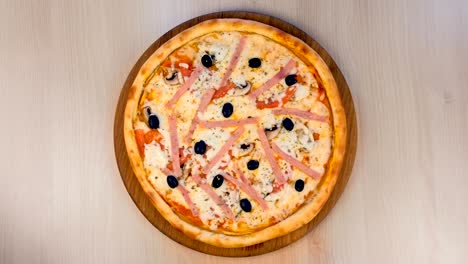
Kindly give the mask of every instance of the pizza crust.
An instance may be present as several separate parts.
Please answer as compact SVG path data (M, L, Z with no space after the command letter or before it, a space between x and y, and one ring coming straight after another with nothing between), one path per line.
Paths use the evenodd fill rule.
M335 81L327 65L316 52L301 40L278 29L265 24L249 20L235 19L211 19L196 25L180 33L162 45L143 65L139 71L129 91L124 118L124 137L130 162L134 172L143 189L162 216L176 228L191 238L219 247L234 248L253 245L288 234L308 223L319 213L332 192L341 169L346 147L346 117ZM322 177L321 182L314 191L314 197L294 213L284 220L257 232L241 235L234 235L218 233L198 227L186 221L174 212L171 208L157 192L148 180L136 143L133 127L133 118L136 113L139 101L145 85L155 69L175 50L193 39L215 31L232 31L251 32L265 36L288 48L306 63L312 65L317 71L328 98L332 114L334 135L333 140L333 149L326 172Z

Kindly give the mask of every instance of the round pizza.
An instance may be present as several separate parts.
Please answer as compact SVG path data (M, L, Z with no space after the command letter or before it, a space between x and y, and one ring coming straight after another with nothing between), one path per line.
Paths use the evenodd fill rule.
M200 23L180 33L159 47L141 67L130 89L124 116L124 133L128 155L135 174L152 203L166 220L187 235L202 242L221 247L243 247L263 242L292 232L311 221L321 209L332 191L340 171L346 144L346 120L338 89L328 67L315 51L302 41L278 29L255 21L236 19L215 19Z

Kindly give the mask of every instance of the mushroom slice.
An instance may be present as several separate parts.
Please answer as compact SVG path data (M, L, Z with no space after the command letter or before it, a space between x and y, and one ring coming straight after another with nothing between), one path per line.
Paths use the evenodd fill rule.
M148 105L147 105L141 108L143 109L141 110L143 114L142 116L144 118L139 120L143 121L147 122L149 117L152 113L151 107Z
M191 171L193 167L193 162L190 158L184 165L181 169L182 171L182 176L185 180L188 177L191 172Z
M251 87L251 83L248 81L243 82L245 83L236 84L235 88L232 95L235 96L239 96L247 94L250 91Z
M311 148L314 142L314 138L311 132L308 127L306 127L303 123L299 122L296 122L294 130L293 130L296 134L299 141L302 145L304 148L309 149Z
M169 70L164 76L164 80L166 84L172 85L176 85L180 83L179 80L179 74L178 70L172 69L174 70Z
M234 148L233 149L233 153L232 151L233 156L238 157L246 156L247 155L251 153L255 148L255 144L252 142L250 143L243 143L238 145Z
M281 129L276 123L275 125L270 128L265 128L265 133L268 139L274 139L279 133Z

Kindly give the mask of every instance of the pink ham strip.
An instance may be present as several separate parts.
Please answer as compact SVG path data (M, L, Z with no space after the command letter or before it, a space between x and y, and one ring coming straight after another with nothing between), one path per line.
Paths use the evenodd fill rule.
M244 36L243 35L240 39L239 43L236 48L232 56L231 60L225 73L222 80L221 81L219 87L222 87L226 85L228 80L232 73L240 58L240 55L245 46L246 42L246 37Z
M181 175L180 161L179 152L179 146L177 128L177 123L176 117L174 113L172 113L169 117L169 130L170 134L171 152L172 158L173 170L177 177Z
M235 172L239 175L239 177L243 183L250 184L249 182L243 173L239 170L237 166L234 167Z
M282 172L277 163L275 159L273 151L271 148L265 133L262 127L257 128L257 130L259 137L260 141L264 150L267 160L269 163L273 171L274 176L275 174L276 181L280 184L284 183L285 181L284 176L283 178Z
M179 184L177 187L177 188L182 194L184 199L188 205L191 211L194 216L198 216L199 214L198 210L193 203L186 188Z
M205 183L203 183L200 177L196 174L192 173L192 178L213 200L222 210L228 217L228 218L233 219L234 215L232 211L227 205L221 198L221 197L217 195L215 191L209 186Z
M308 167L299 161L289 155L278 147L276 144L272 143L272 147L275 152L282 158L292 165L293 166L307 174L309 176L317 180L321 178L321 174L314 170Z
M207 173L217 164L228 151L231 147L234 142L241 136L244 131L244 127L238 127L240 128L236 129L232 135L214 157L203 169L204 172Z
M192 138L192 136L197 126L199 121L198 117L198 113L202 113L205 111L213 96L216 91L215 89L210 89L206 91L202 97L194 118L191 122L191 124L188 132L185 138L185 142L188 144Z
M317 115L317 114L306 111L301 110L292 108L283 108L279 109L275 109L271 111L276 115L293 115L306 119L324 122L327 122L327 118L323 116Z
M280 69L281 70L277 73L260 87L254 91L249 94L250 99L255 99L255 98L281 81L281 79L285 78L294 67L296 63L293 59L290 59L286 65Z
M172 171L167 168L161 168L161 171L168 176L168 175L172 175L174 173Z
M255 124L258 120L258 118L248 118L250 119L234 120L230 120L214 121L210 121L200 120L200 125L206 128L224 127L239 126L249 124Z
M203 70L204 69L200 67L193 71L188 80L182 85L171 99L166 105L166 108L171 108L186 91L188 91L193 84L197 79L202 72Z
M234 168L235 172L242 180L242 178L245 180L240 181L227 174L222 175L227 179L236 185L246 193L253 199L261 206L263 210L267 210L268 206L264 200L258 193L248 182L241 170L239 170L235 165Z

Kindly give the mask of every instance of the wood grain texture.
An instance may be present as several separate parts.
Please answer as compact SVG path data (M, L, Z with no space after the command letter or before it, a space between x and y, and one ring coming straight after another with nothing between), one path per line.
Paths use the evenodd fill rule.
M0 0L0 175L2 190L0 194L0 263L204 263L256 263L465 263L468 258L468 191L468 86L468 2L464 0L374 0L241 0L157 1L103 0L99 1L19 0ZM176 25L199 15L222 10L246 10L269 14L299 27L325 47L342 71L351 89L358 118L359 139L353 173L339 201L327 217L305 237L286 247L264 255L246 258L225 258L206 255L180 245L154 228L137 209L119 178L113 147L113 124L116 104L125 78L140 55L154 40Z
M128 192L139 209L152 224L167 236L180 244L201 252L219 256L238 257L253 256L268 253L291 244L305 235L322 221L335 205L343 191L350 176L355 157L357 142L357 121L353 102L349 88L337 65L323 47L302 31L292 25L274 17L257 13L232 11L213 13L194 18L175 27L155 41L142 55L130 72L124 85L117 106L114 124L114 144L116 158L121 176ZM170 225L158 212L145 194L132 170L125 146L123 130L124 114L129 91L138 72L146 60L163 44L177 34L203 21L217 18L237 18L256 21L271 25L301 39L319 53L330 69L337 84L347 116L347 146L342 169L333 192L321 211L310 223L287 235L262 243L242 248L222 248L213 246L191 239Z

